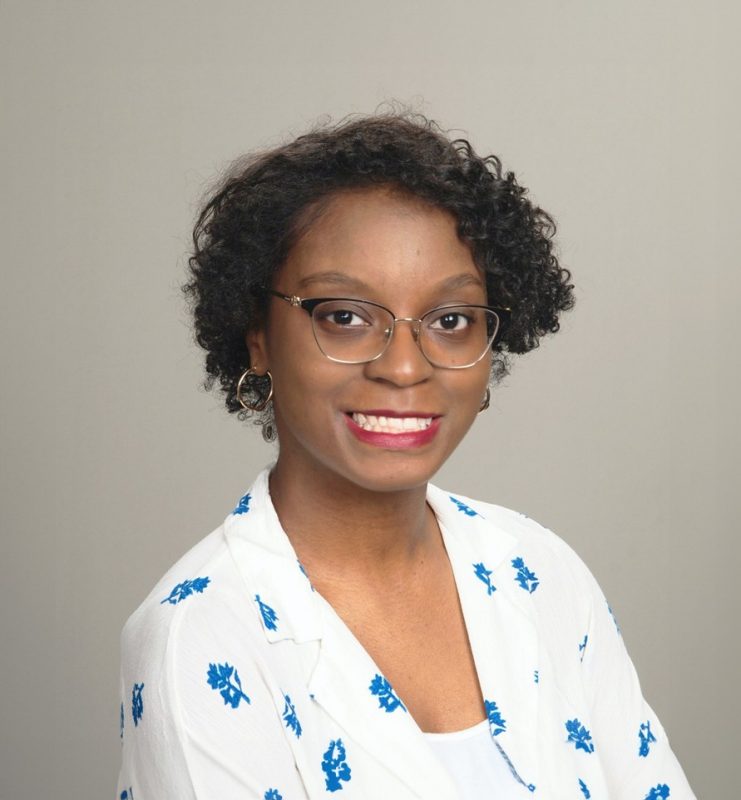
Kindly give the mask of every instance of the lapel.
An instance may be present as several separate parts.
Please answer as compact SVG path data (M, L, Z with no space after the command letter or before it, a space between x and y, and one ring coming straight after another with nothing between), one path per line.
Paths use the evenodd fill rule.
M275 642L290 639L299 644L320 639L322 635L321 619L315 593L278 518L269 496L268 478L272 463L258 475L248 493L244 495L224 525L228 545L239 570L246 580L252 601L258 611L263 630L268 641Z
M428 745L414 719L399 702L374 661L330 606L325 601L323 611L325 624L319 657L309 683L309 690L318 704L346 731L353 741L406 785L415 797L457 800L458 794L449 776Z
M307 690L330 717L348 734L347 760L352 769L351 741L396 776L417 796L449 800L459 797L452 781L433 752L413 718L399 702L377 665L328 603L311 586L278 519L269 497L268 477L271 466L262 471L225 524L227 540L237 565L245 578L268 642L290 639L297 644L319 641L318 655L308 680ZM518 781L529 788L536 783L536 748L537 687L532 676L537 666L537 639L527 592L517 585L511 563L518 539L482 514L496 507L481 505L485 512L476 511L476 503L428 485L427 499L437 518L453 570L493 739Z
M428 502L435 512L452 567L493 738L517 781L533 793L537 785L537 739L538 691L535 675L538 665L538 639L530 590L517 583L518 572L511 562L518 557L519 538L515 535L520 524L518 516L494 506L448 493L430 484L428 488Z

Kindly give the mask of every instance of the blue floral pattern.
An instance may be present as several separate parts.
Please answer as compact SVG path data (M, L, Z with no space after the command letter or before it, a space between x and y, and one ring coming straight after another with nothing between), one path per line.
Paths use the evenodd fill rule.
M249 506L251 498L251 495L248 493L241 497L237 505L233 510L232 514L237 515L246 514L249 510Z
M388 713L392 712L399 708L406 712L407 710L403 703L393 690L391 685L386 678L379 674L376 674L373 679L369 687L371 694L378 697L379 707L384 709Z
M492 736L496 736L505 731L506 729L506 721L502 716L496 702L485 699L484 703L490 730Z
M146 601L146 614L137 615L127 632L118 718L123 762L117 800L130 800L146 791L147 775L139 771L138 752L161 727L178 721L160 713L159 678L164 657L189 686L188 698L202 731L256 800L296 800L314 786L318 792L369 795L401 796L404 782L426 797L436 797L435 775L418 773L424 741L411 742L411 713L384 673L368 657L361 661L339 619L327 613L324 599L314 592L307 569L282 537L277 517L261 512L270 502L263 481L241 499L223 527L222 551L201 548L181 561ZM642 700L619 636L620 630L611 608L580 562L537 527L503 509L432 489L429 502L447 526L450 557L477 662L492 750L512 785L511 791L538 795L554 791L573 800L606 800L629 774L633 800L669 800L689 794L657 718ZM255 784L254 757L246 759L233 725L253 731L282 730L288 746L275 749L266 741L259 757L259 781ZM176 775L177 751L169 752L166 737L154 737L149 770L168 770L179 795L189 793L187 769ZM625 691L611 691L598 671L585 670L593 659L605 656ZM221 597L242 598L243 636L229 614L222 614ZM168 633L185 636L180 654L168 651ZM229 563L229 548L239 537L250 544ZM385 751L394 773L373 774ZM512 645L505 666L496 661L504 640ZM601 755L615 748L617 762L607 771ZM586 693L568 691L572 679L585 684ZM195 659L195 687L190 682L187 659ZM599 691L593 710L586 701L596 685ZM400 632L387 622L385 633L391 639ZM533 783L539 760L542 768L537 792ZM327 656L321 670L314 671L318 655ZM544 664L545 680L540 687L539 664ZM230 568L214 572L212 565L225 563ZM151 638L152 625L164 635Z
M458 510L465 514L467 516L482 516L481 514L455 497L450 495L450 500L457 506Z
M229 705L234 709L238 708L243 699L249 704L252 700L243 692L241 681L237 670L231 665L225 662L224 664L210 663L207 675L207 681L211 688L219 691L225 705Z
M144 708L143 701L143 694L144 683L134 683L132 691L132 717L136 728L137 727L142 718Z
M296 714L295 707L288 694L284 694L285 707L282 716L286 724L287 728L293 730L297 738L300 738L302 732L302 728Z
M199 577L194 579L188 579L176 585L168 596L161 601L160 604L168 603L175 605L182 601L194 593L202 593L210 582L210 577Z
M664 800L670 796L670 787L665 784L659 784L651 789L644 800Z
M587 753L594 753L594 746L590 732L583 726L577 718L564 723L568 733L567 741L574 743L576 750L580 749Z
M650 749L650 744L656 742L656 738L650 728L650 722L648 720L640 725L638 734L639 736L639 757L647 757Z
M255 594L255 599L258 604L259 608L265 627L270 630L277 630L276 622L279 618L273 608L262 601L259 594Z
M532 594L539 585L539 581L535 573L529 570L521 557L517 557L510 562L516 571L515 579L522 588Z
M346 759L346 751L341 739L330 741L327 751L324 753L321 767L325 775L325 786L328 791L332 792L343 789L341 782L349 782L351 779L351 770Z
M496 591L496 587L491 582L490 576L492 575L492 571L487 569L483 563L473 563L475 576L487 586L487 595L491 595Z

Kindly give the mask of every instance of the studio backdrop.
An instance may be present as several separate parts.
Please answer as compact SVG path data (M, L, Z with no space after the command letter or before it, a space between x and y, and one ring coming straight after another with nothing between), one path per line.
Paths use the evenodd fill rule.
M448 489L516 509L553 529L576 549L598 578L618 619L648 700L660 717L698 798L732 797L736 786L738 694L739 432L738 298L739 118L738 6L730 1L524 2L257 2L251 0L115 2L4 0L0 6L2 114L2 454L0 796L5 800L112 798L120 760L118 676L120 629L154 583L184 551L218 525L274 452L254 427L226 414L219 396L202 391L202 355L194 343L181 291L194 214L208 187L234 157L293 137L321 119L371 112L387 100L405 103L472 141L479 153L496 153L558 223L559 258L572 271L578 301L559 332L520 360L493 393L490 408L434 482Z

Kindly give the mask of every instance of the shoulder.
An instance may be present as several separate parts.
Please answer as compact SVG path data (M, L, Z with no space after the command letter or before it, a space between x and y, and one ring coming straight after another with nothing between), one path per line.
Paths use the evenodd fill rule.
M283 718L276 715L276 704L285 700L275 689L266 666L269 643L263 634L255 603L230 550L226 525L221 525L184 554L156 583L152 591L128 619L121 635L121 735L123 742L123 775L135 776L143 795L154 797L241 796L253 786L252 777L258 763L270 771L264 781L275 783L275 775L287 774L290 754L283 732ZM245 761L244 752L256 753L255 759Z
M121 633L121 657L123 671L143 681L145 675L158 681L164 679L173 659L196 650L219 652L218 641L234 635L249 636L252 630L257 631L259 623L250 603L245 602L248 596L242 577L233 560L222 524L201 540L174 563L156 583L148 595L127 620Z
M580 556L568 542L550 528L520 512L495 504L485 504L490 515L497 524L516 530L522 550L529 552L541 562L553 569L565 578L591 584L594 580L592 573Z
M582 606L600 596L601 592L591 571L571 545L561 536L545 525L520 512L502 505L437 489L438 497L448 498L452 505L463 513L450 516L459 531L467 529L481 541L490 543L500 557L501 567L514 572L515 580L532 595L534 601L544 600L546 595L558 594L564 597L569 596ZM476 533L472 532L471 522L475 523Z
M233 670L243 676L249 673L251 688L257 692L256 681L267 653L268 643L263 633L257 610L240 571L235 564L225 533L225 526L221 525L184 554L156 583L151 592L127 620L122 630L120 647L121 677L125 696L137 692L149 719L160 719L161 730L182 731L205 710L212 706L214 689L224 690L226 674ZM235 698L222 692L223 702L236 702Z
M558 666L560 685L567 696L577 697L583 676L581 668L587 652L587 641L591 652L596 647L607 648L616 659L624 656L618 624L597 581L588 567L567 541L548 527L518 511L496 504L456 495L456 499L478 514L458 523L459 532L471 531L474 548L479 552L491 554L491 560L481 559L470 568L463 562L464 573L469 572L469 582L481 589L474 578L487 584L496 595L513 603L534 625L543 651L548 653L551 663ZM491 539L492 545L487 549L486 541Z
M228 570L225 560L227 553L222 525L211 532L178 559L157 581L149 593L127 620L124 626L124 636L130 636L140 629L152 630L159 627L158 622L173 616L163 617L162 612L175 608L178 612L188 607L187 601L201 596L213 594L215 586L214 578Z
M438 497L448 497L455 507L472 517L477 516L489 523L492 536L496 535L495 531L509 535L518 544L536 552L542 557L559 562L578 572L589 571L580 557L564 538L557 534L550 528L521 512L493 502L472 498L456 492L451 492L435 487L435 491Z

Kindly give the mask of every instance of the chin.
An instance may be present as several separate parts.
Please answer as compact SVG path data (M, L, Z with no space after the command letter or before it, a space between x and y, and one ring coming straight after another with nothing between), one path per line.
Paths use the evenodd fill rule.
M357 486L368 491L379 492L394 492L411 490L426 485L444 463L435 459L434 464L430 458L420 459L410 458L408 454L401 454L397 452L388 452L386 458L368 460L367 464L354 464L350 467L335 469L336 473Z

